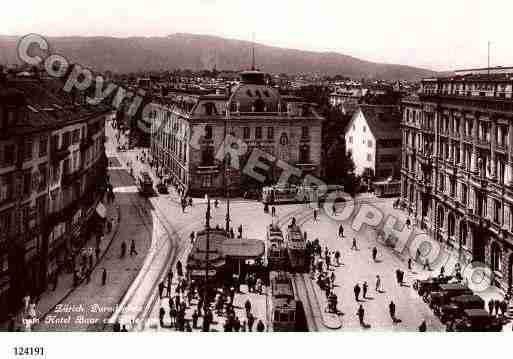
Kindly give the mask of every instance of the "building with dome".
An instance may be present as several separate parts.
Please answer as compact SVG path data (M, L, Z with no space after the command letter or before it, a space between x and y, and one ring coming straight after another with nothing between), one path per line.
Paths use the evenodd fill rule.
M269 85L263 72L253 70L242 72L238 84L227 88L224 94L195 94L182 91L172 92L165 97L154 99L155 110L148 112L151 117L151 151L159 173L177 186L185 195L202 196L207 193L214 196L224 196L227 187L231 196L236 196L248 191L257 190L265 185L277 183L286 163L295 169L291 181L297 181L308 174L315 176L320 175L321 151L321 126L323 118L316 112L316 106L297 97L280 95L279 90ZM255 176L247 166L250 156L257 156L262 161L256 171L259 175ZM225 156L224 138L229 137L227 152L239 154L237 159L231 158L230 165L225 165L223 158L230 158L230 154ZM237 139L238 144L230 143Z

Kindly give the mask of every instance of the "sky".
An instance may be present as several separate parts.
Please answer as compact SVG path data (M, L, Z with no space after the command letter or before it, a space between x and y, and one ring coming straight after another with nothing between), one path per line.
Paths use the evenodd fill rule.
M440 71L474 67L486 67L488 57L488 42L491 41L490 62L492 66L513 66L512 16L513 0L488 0L484 1L462 0L281 0L180 0L90 0L84 1L40 0L6 1L0 15L0 35L22 35L33 33L49 36L164 36L179 32L214 35L251 41L254 33L255 42L275 46L317 51L334 51L371 61L417 66Z

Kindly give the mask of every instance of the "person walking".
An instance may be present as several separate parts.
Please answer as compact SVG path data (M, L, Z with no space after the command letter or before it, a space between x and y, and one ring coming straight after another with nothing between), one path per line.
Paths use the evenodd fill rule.
M345 237L344 236L344 229L342 224L340 224L338 232L338 236L341 238Z
M335 216L337 215L336 211L336 207L334 202L333 204L332 207L332 215Z
M365 280L362 286L363 296L364 300L365 299L367 298L368 286L367 282Z
M251 313L251 303L249 299L247 301L246 299L245 306L246 313Z
M394 302L392 300L389 305L389 311L391 318L395 324L396 321L396 316L395 318L396 310L396 306Z
M276 215L276 210L275 206L272 206L272 211L271 209L272 215L272 217L275 217Z
M135 240L133 238L131 242L130 252L130 256L134 255L138 255L138 252L136 250Z
M357 302L361 301L359 300L359 296L361 289L358 283L354 286L354 293L356 302Z
M377 254L377 248L375 247L373 247L372 252L372 257L374 262L376 262Z
M313 221L316 222L317 222L317 209L314 209L313 212Z
M123 240L121 244L121 249L120 258L124 258L126 254L127 246L126 242Z
M172 283L173 276L173 272L171 270L168 272L167 279L167 296L170 297L171 297Z
M262 321L263 320L259 320L257 324L257 328L256 326L258 332L263 332L265 330L265 326Z
M95 249L95 254L97 263L99 261L100 253L100 249L98 245Z
M490 299L488 303L488 307L490 315L493 315L494 305L494 300L492 299Z
M358 307L357 313L356 313L359 319L359 322L361 326L364 326L364 318L365 312L363 307L364 306L360 304L359 309Z
M352 242L351 250L358 250L356 238L354 236Z
M340 262L341 256L340 251L336 250L334 255L336 264L338 266L340 266Z
M500 301L499 300L495 300L494 303L494 305L496 316L499 316L500 305Z
M420 333L421 332L426 332L427 330L427 325L425 319L420 325L418 329Z
M376 292L382 293L380 292L382 292L381 283L381 279L379 275L376 275L376 284L375 288Z
M159 294L159 298L162 298L163 294L164 287L164 283L162 282L161 281L158 285Z
M103 268L102 277L102 286L105 286L106 285L107 277L107 272L105 268Z
M176 264L176 269L178 277L182 277L183 275L183 271L182 264L180 260L178 260Z
M165 311L163 307L160 307L159 314L159 318L160 326L163 327L164 327L164 321Z
M410 270L411 272L412 268L412 260L410 257L408 260L408 270Z
M194 243L195 235L194 230L192 233L191 231L190 238L190 243L192 244Z

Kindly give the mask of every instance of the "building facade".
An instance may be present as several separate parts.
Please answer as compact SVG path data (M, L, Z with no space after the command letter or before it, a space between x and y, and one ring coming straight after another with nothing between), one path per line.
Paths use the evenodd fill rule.
M107 163L104 150L104 123L106 111L103 107L91 107L84 105L84 101L70 100L65 92L59 93L59 85L49 80L7 78L3 75L0 84L0 290L0 316L5 317L9 312L13 313L22 303L22 296L29 295L36 296L46 289L49 278L63 270L70 259L81 247L84 241L89 221L92 217L102 192L100 179L105 177Z
M401 194L402 200L423 228L447 247L455 251L463 262L478 261L490 267L494 274L494 284L507 291L511 290L513 277L513 180L511 171L513 155L513 68L492 68L472 70L457 71L455 76L424 80L417 98L403 99L403 152Z
M248 71L241 74L241 81L235 88L226 90L226 94L197 95L182 93L176 93L156 101L158 104L155 111L151 111L153 127L151 131L151 152L158 168L184 193L195 196L202 196L207 193L224 196L226 186L230 195L235 196L251 190L256 190L265 184L277 183L282 171L281 161L297 168L296 178L308 174L319 177L321 158L321 125L323 118L317 114L314 107L297 97L281 96L276 88L268 86L263 73L256 71ZM256 148L264 153L267 169L261 172L261 178L247 175L246 166L250 157L257 153ZM229 165L225 166L224 158L228 158Z
M396 106L369 105L360 105L345 129L345 136L346 150L350 153L355 166L355 174L360 175L368 173L376 179L396 178L400 178L401 151L400 112Z

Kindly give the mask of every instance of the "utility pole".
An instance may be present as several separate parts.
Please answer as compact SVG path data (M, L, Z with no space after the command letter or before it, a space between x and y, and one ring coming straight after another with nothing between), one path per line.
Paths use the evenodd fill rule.
M491 43L492 42L488 41L488 63L487 68L488 76L490 76L490 47Z
M207 194L207 199L206 222L206 253L205 260L206 264L205 275L205 286L204 284L205 291L204 296L205 303L208 303L208 292L209 270L209 261L210 239L210 198Z

